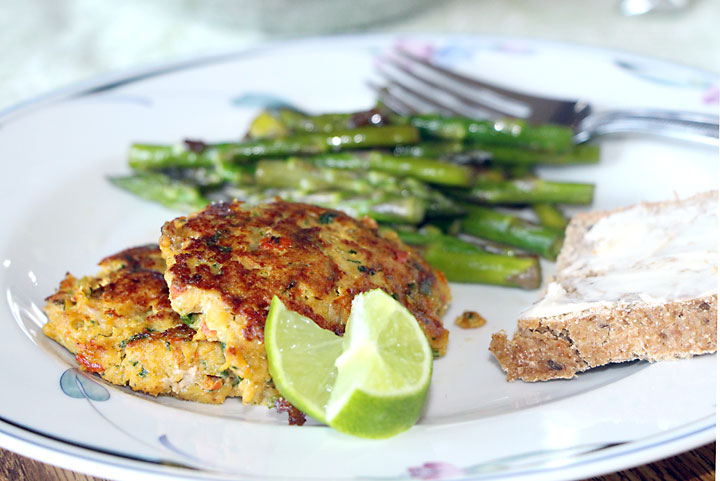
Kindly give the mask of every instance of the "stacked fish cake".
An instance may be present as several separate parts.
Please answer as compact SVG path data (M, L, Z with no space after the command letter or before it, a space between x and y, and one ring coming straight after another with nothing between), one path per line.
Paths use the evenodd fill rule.
M45 311L50 321L43 326L43 332L72 352L83 370L99 374L106 381L154 395L171 395L183 399L207 403L221 403L229 396L240 396L239 379L232 373L223 369L224 359L220 342L194 339L195 333L170 306L167 286L163 277L165 266L157 244L128 249L104 259L99 264L102 270L96 275L77 278L69 274L63 279L56 293L47 298Z
M110 382L154 395L163 394L200 402L221 403L229 396L240 397L244 403L273 405L279 396L268 371L263 334L269 302L276 294L292 309L311 318L319 325L342 336L354 295L380 287L401 302L417 319L432 348L439 354L445 353L448 333L440 320L451 298L445 277L430 267L416 252L403 244L394 234L379 231L374 221L353 219L344 213L310 205L278 201L247 208L238 202L214 204L197 213L168 222L163 227L159 245L129 249L100 261L101 272L93 277L77 279L68 273L55 294L47 298L45 334L71 351L84 371L95 372Z

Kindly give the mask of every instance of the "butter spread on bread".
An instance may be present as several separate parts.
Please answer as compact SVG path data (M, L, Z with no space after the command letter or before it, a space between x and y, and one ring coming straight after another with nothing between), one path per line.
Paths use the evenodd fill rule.
M714 191L696 195L684 200L640 204L616 210L585 213L575 216L567 228L565 242L558 258L556 274L547 284L542 297L519 318L517 331L511 341L503 331L494 334L490 347L510 380L533 381L573 377L579 372L601 365L638 359L653 361L683 358L716 351L717 341L718 235L718 193Z

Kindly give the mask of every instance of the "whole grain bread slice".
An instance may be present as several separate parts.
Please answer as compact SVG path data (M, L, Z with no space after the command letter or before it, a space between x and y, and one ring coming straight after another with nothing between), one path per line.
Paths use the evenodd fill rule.
M639 214L638 221L657 225L663 214L671 210L681 215L699 212L698 222L710 223L707 232L714 232L712 242L704 242L705 246L713 244L712 251L704 253L707 259L700 269L705 285L717 277L717 223L718 193L714 191L696 195L684 200L640 204L610 211L598 211L580 214L574 217L567 228L565 242L559 256L555 275L546 285L541 299L518 320L517 330L511 340L503 330L493 334L489 350L494 354L510 380L536 381L575 377L577 373L602 365L640 359L650 361L677 359L713 352L717 350L717 285L686 295L661 299L643 292L642 286L629 284L627 293L615 299L583 298L583 292L597 293L586 287L597 282L599 286L618 273L611 267L607 270L597 270L603 251L600 243L603 239L589 239L588 233L603 220L619 215ZM648 259L637 259L650 276L670 275L669 282L674 282L671 273L663 273L663 263L650 264ZM551 305L546 301L558 292L573 306ZM679 259L692 254L689 250L699 248L690 241L686 252L676 252ZM641 237L636 240L640 250L653 240ZM683 226L667 225L669 234ZM618 237L618 242L627 242L622 233Z

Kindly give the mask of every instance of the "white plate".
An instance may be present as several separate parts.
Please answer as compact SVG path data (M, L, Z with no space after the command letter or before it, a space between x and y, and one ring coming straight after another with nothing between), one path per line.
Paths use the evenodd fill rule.
M537 293L494 287L452 285L454 301L445 321L451 333L448 356L436 362L429 404L419 424L406 433L385 441L369 441L348 437L322 426L292 427L272 411L231 400L220 406L206 406L165 398L155 399L78 374L72 356L41 335L43 298L53 292L65 272L92 274L98 259L132 245L156 241L162 223L178 214L142 201L109 186L104 176L124 171L127 146L133 141L173 142L185 137L215 140L239 137L260 105L282 100L313 111L364 109L374 103L366 84L376 55L398 41L433 55L434 59L497 82L550 95L587 98L599 108L645 106L714 112L718 80L711 74L629 54L514 38L357 36L306 40L113 76L50 95L6 112L0 118L0 157L3 163L0 250L0 283L5 296L0 341L0 444L9 449L75 470L116 479L433 479L449 477L468 479L566 479L586 477L645 463L710 442L715 438L715 355L659 364L631 363L593 370L573 380L531 384L509 383L487 350L491 333L502 328L513 332L517 314L534 300ZM641 200L658 200L718 187L716 150L707 147L637 137L604 139L601 165L581 168L544 170L546 178L589 180L597 183L596 208L614 207ZM489 321L484 328L464 331L456 328L451 321L465 309L479 310Z

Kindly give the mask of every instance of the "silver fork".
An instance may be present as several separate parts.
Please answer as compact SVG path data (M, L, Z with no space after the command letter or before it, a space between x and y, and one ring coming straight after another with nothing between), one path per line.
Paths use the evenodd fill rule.
M387 83L383 86L370 83L379 99L398 114L405 115L416 113L438 113L484 119L515 117L524 119L531 123L552 123L574 127L574 142L581 143L600 135L619 133L634 133L647 134L703 143L715 146L719 144L719 120L717 115L692 112L643 109L593 112L592 106L581 100L562 100L534 96L496 86L458 73L439 66L403 50L397 50L378 65L378 71Z

